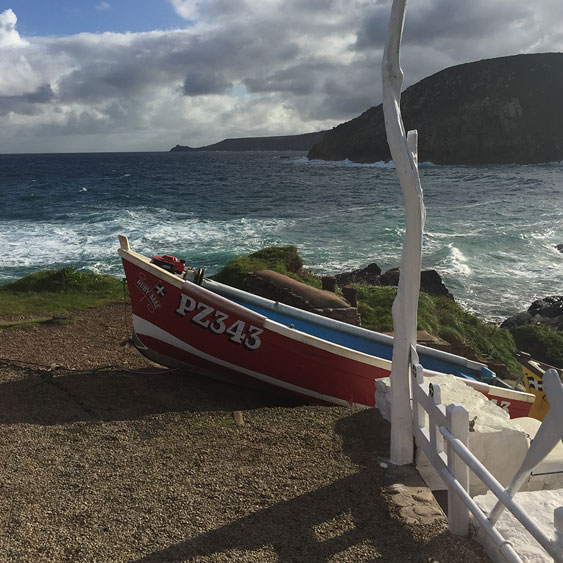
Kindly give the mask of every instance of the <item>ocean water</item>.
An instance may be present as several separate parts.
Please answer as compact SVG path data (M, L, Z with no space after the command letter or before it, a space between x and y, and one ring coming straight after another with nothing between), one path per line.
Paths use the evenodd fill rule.
M117 234L127 234L132 248L147 255L171 253L213 275L232 257L275 244L296 244L308 267L320 274L335 274L376 262L384 270L399 266L404 230L404 204L395 169L385 164L361 165L348 162L308 161L303 153L203 152L199 153L127 153L35 155L0 155L0 285L40 269L69 265L122 277ZM462 166L437 166L422 163L420 170L427 216L423 247L423 267L436 269L461 305L490 321L497 321L526 308L536 298L563 294L563 255L554 246L563 242L563 162L544 165Z

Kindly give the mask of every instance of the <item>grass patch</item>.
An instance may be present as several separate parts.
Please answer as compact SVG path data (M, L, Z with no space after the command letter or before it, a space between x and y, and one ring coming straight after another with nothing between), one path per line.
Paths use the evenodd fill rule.
M124 298L124 283L120 280L108 275L101 275L85 271L78 271L68 266L59 270L49 270L36 272L18 280L0 286L0 315L43 314L54 315L82 309L95 308Z
M563 368L563 333L547 326L529 325L511 329L510 332L514 339L519 349L528 353L537 360L559 368Z
M486 324L477 317L464 310L451 300L443 297L433 297L421 291L418 309L418 330L424 330L447 341L466 355L471 355L474 359L484 361L491 358L496 362L505 364L511 373L517 376L522 370L516 359L516 345L512 336L508 331ZM363 327L380 332L389 332L393 330L392 307L397 291L395 287L357 285L358 308L361 315Z
M237 257L229 261L227 265L217 274L212 278L220 282L240 289L244 289L247 275L256 271L266 269L272 270L295 278L302 282L301 278L303 262L297 251L297 247L293 246L276 246L274 247L268 247L247 256L243 256Z
M357 291L358 307L362 321L362 327L368 328L380 332L388 332L393 330L393 321L391 308L397 292L396 288L392 287L383 287L362 285L355 286Z

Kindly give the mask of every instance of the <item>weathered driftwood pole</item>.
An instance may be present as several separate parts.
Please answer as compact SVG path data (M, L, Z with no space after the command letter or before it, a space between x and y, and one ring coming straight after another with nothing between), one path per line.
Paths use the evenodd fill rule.
M406 8L406 0L393 0L389 30L382 63L383 106L387 138L392 158L398 174L404 197L406 213L405 218L406 231L403 247L397 296L393 305L394 342L391 378L391 431L390 460L397 464L407 464L413 461L412 419L410 400L410 367L412 363L411 351L416 345L417 312L419 295L423 229L425 220L425 210L417 163L417 131L411 131L406 136L400 110L400 100L403 75L400 65L399 53Z

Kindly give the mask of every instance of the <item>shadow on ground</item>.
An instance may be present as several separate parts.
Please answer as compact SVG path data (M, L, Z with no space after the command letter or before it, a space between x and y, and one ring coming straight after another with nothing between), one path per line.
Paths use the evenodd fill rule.
M457 541L442 527L434 532L429 541L413 539L412 530L390 514L390 508L381 495L384 486L385 468L382 458L388 455L389 426L374 409L366 409L338 421L335 429L342 438L344 451L360 467L358 472L290 500L240 518L235 521L138 559L135 563L157 563L183 561L265 560L284 562L312 562L338 561L427 562L439 557L441 561L484 561L478 556L474 560L472 552L458 545ZM446 559L441 559L445 552L449 553Z
M20 368L19 377L0 383L0 423L8 424L17 423L42 424L50 425L83 421L108 421L137 419L145 416L169 412L233 411L276 406L290 407L303 404L290 397L253 389L247 389L197 376L181 371L147 368L136 371L101 369L82 372L69 371L65 372L38 370Z
M383 470L376 460L378 454L386 455L388 433L387 424L371 410L363 410L337 422L337 432L342 436L346 453L364 465L361 471L288 501L277 504L270 508L258 511L218 528L139 559L136 563L159 563L167 561L180 561L198 558L231 557L236 561L236 555L250 552L259 557L261 552L265 560L274 555L278 561L325 561L335 554L347 551L351 561L358 560L367 561L366 556L381 554L384 561L394 561L386 551L394 549L394 540L388 539L382 527L388 519L385 507L380 506L379 491L382 481ZM377 549L371 540L377 537Z

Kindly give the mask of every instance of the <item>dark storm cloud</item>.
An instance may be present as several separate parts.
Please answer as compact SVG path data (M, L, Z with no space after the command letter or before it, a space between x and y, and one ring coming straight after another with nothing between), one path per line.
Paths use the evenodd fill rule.
M210 72L190 72L184 81L182 91L187 96L196 96L210 94L221 94L226 92L232 85L232 83L226 80L221 74Z
M473 0L469 2L463 2L451 0L434 0L409 4L403 39L405 45L426 45L452 39L456 41L467 38L477 41L499 33L505 33L514 26L525 25L533 25L537 12L535 4L508 0L498 0L494 3L487 0ZM381 46L386 36L389 20L391 0L374 4L368 11L366 16L360 23L357 34L356 48L360 50L376 46Z
M54 93L49 83L39 87L37 90L19 95L0 96L0 115L6 115L11 112L26 115L35 115L41 110L37 105L45 104L51 101L54 97Z

